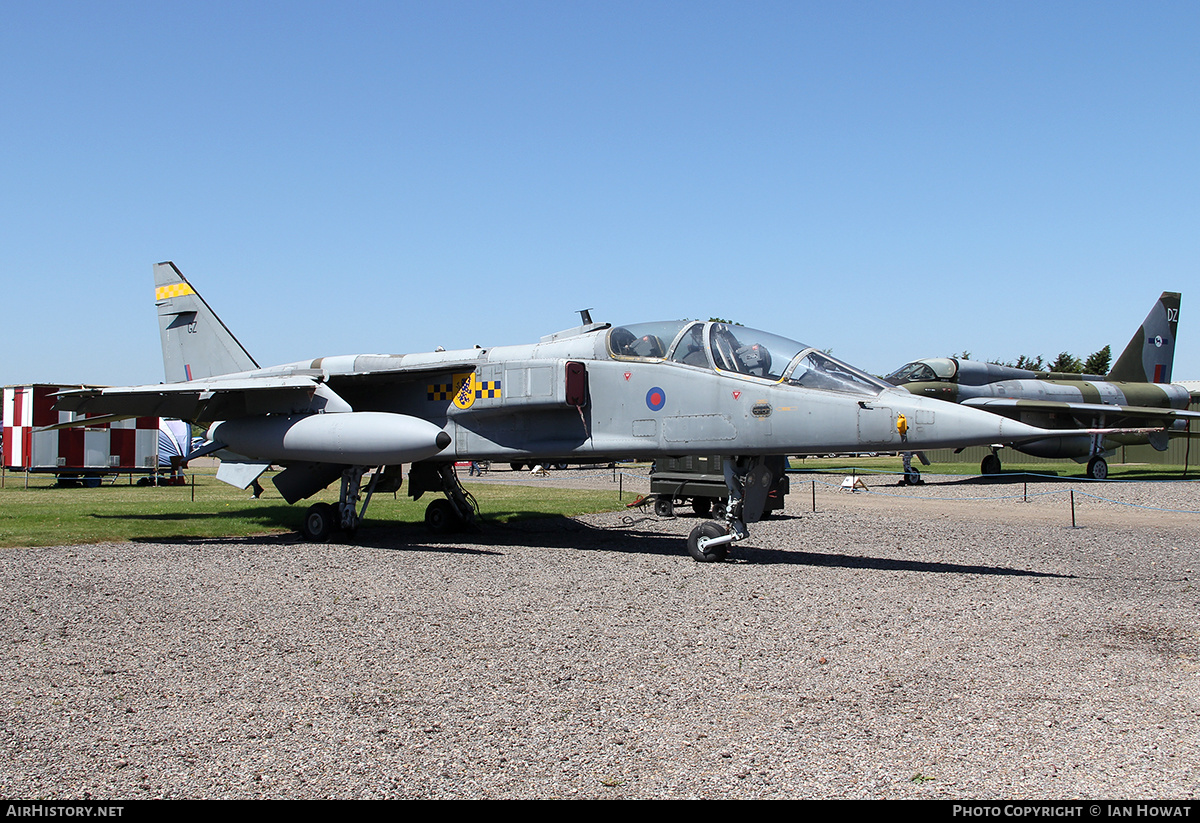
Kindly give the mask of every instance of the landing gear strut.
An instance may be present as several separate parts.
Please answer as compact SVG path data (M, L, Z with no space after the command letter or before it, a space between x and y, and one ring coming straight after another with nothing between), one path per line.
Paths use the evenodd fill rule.
M1105 480L1108 476L1108 465L1103 456L1104 449L1103 442L1103 434L1094 434L1091 439L1091 456L1087 466L1087 476L1096 480ZM1098 422L1099 427L1105 426L1105 417L1101 415Z
M350 466L343 470L338 504L318 503L311 506L306 512L301 531L303 536L311 542L326 542L335 528L340 530L353 539L361 523L372 495L380 478L384 475L386 467L379 466L364 490L362 483L362 477L370 467ZM361 498L362 502L361 510L357 504Z
M725 510L725 522L708 521L697 526L691 531L687 540L687 552L698 562L720 562L727 558L730 543L745 539L749 534L745 522L756 522L761 518L773 478L773 473L764 463L763 457L741 459L727 458L723 461L724 477L730 494Z

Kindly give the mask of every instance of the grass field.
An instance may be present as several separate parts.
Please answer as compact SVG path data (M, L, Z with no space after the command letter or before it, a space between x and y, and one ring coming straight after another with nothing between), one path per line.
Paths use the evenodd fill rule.
M215 480L214 473L196 473L194 487L142 487L128 485L127 478L96 488L56 488L52 475L30 475L28 488L24 474L6 473L0 493L0 547L37 546L116 541L206 537L232 537L299 530L304 511L313 501L337 502L336 484L310 500L289 507L264 477L264 499L252 500L249 493ZM483 488L466 483L466 488L474 491L484 518L501 522L550 514L569 516L621 508L617 490L594 491L490 484ZM428 494L414 502L402 493L375 495L370 502L365 525L381 522L423 524L425 508L434 496Z
M127 478L96 488L57 488L51 475L29 475L6 473L0 492L0 547L39 546L113 541L232 537L298 531L306 507L316 501L337 502L336 485L307 501L289 507L264 477L265 494L262 500L251 500L248 493L215 480L215 471L188 474L195 484L183 487L141 487L128 485ZM633 498L619 499L617 489L597 491L497 484L473 484L468 480L464 486L475 493L484 518L499 522L549 515L567 516L620 509ZM793 471L827 473L900 474L902 461L897 457L792 459ZM374 496L365 523L423 524L424 512L433 494L414 502L402 493ZM1170 480L1182 478L1183 466L1110 463L1110 480ZM1070 463L1022 465L1006 463L1003 476L1014 478L1027 474L1084 479L1084 467ZM976 463L919 466L926 480L940 475L977 477ZM1198 472L1193 467L1187 476L1194 479Z

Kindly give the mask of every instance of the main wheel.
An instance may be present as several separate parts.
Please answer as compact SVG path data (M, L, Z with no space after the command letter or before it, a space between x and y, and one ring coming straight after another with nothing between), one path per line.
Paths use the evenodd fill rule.
M907 485L913 486L921 484L921 477L919 469L910 466L906 471L904 475L904 478Z
M440 498L432 501L426 509L425 518L425 525L433 534L446 534L455 530L459 524L459 519L453 506L447 498Z
M1103 480L1107 478L1108 474L1108 468L1106 460L1102 457L1094 457L1088 462L1087 473L1090 478L1098 480Z
M697 526L692 530L687 539L687 551L697 562L721 562L727 557L729 544L725 543L705 549L700 548L699 542L701 538L710 539L723 536L728 533L723 526L713 521L708 521Z
M334 507L327 503L318 503L313 505L307 510L302 526L302 535L311 542L326 542L334 528Z
M662 517L670 517L674 516L674 510L673 499L660 497L655 500L654 507L655 514Z
M981 462L981 466L980 470L982 475L995 475L1001 473L1001 462L998 456L994 453L990 453L985 456Z
M524 464L520 462L512 462L509 464L511 471L522 471L524 467Z
M691 502L691 507L694 513L701 517L708 517L712 509L712 499L704 497L694 497Z

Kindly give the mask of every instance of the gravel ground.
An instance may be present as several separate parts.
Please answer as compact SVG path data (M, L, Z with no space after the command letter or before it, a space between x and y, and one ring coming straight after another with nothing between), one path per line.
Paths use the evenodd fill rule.
M514 797L1195 798L1200 791L1200 601L1195 585L1200 515L1140 508L1199 510L1200 488L1193 484L1030 484L1026 503L1021 483L947 482L906 490L869 477L870 492L839 492L836 478L796 476L785 514L756 525L726 564L697 564L684 554L682 539L699 518L659 519L647 510L488 527L479 535L432 538L414 525L367 525L357 546L304 544L293 537L17 549L0 552L6 665L0 671L0 796L33 798L250 797ZM535 483L611 484L611 473L563 472ZM1067 491L1074 488L1078 528L1071 528ZM495 470L484 482L514 481Z

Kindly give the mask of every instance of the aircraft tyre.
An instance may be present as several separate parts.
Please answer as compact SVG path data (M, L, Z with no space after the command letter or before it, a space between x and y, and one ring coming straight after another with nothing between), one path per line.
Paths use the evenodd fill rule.
M709 521L696 526L691 532L687 540L687 551L697 562L720 562L726 559L728 552L728 544L722 544L711 548L706 551L702 550L699 545L700 538L712 538L724 536L728 533L724 527L714 521Z
M445 498L440 498L432 501L427 508L425 514L425 524L428 530L435 534L445 534L455 531L460 525L460 521L451 502Z
M982 475L995 475L1001 473L1001 462L999 457L994 453L990 453L984 457L981 463L980 471Z
M324 542L328 540L334 525L334 509L329 503L318 503L309 507L305 515L301 531L306 540L313 542Z
M524 464L519 462L512 462L509 464L511 471L522 471L524 467Z
M1087 468L1087 473L1090 478L1098 480L1103 480L1108 478L1108 468L1106 460L1102 457L1094 457L1089 462Z
M697 497L692 499L691 506L694 513L701 517L707 517L712 510L712 498Z
M920 472L916 467L910 467L905 471L904 478L905 483L910 486L921 485L922 482Z
M662 517L674 517L674 507L673 500L669 498L660 497L655 500L654 509L656 515Z

